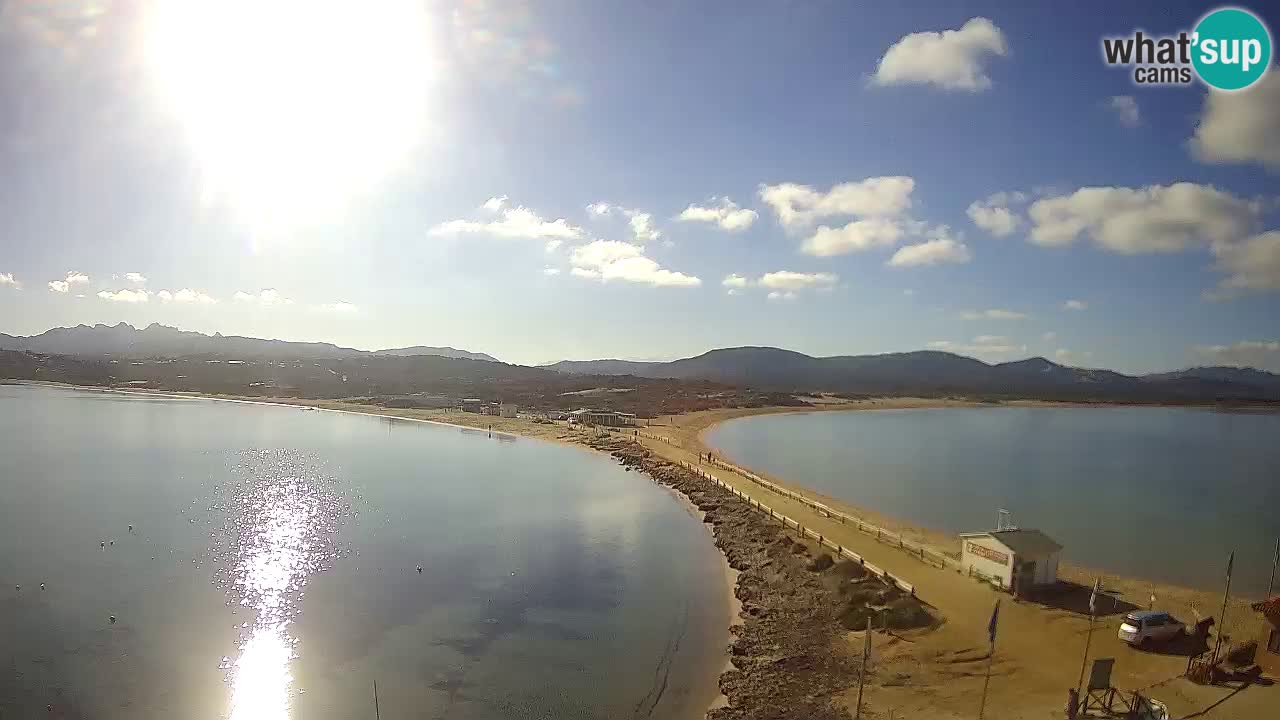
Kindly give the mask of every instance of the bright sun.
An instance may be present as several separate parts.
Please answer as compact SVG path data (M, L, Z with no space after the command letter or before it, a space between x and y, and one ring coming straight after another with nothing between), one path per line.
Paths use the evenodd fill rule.
M428 22L421 0L155 0L146 22L147 63L165 105L183 124L209 190L261 231L271 232L311 222L342 208L358 193L369 188L407 158L423 134L431 69Z

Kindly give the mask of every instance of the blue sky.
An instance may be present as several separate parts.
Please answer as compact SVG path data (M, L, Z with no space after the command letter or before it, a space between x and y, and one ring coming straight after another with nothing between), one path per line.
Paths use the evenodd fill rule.
M18 0L0 8L0 330L25 335L72 323L157 322L203 331L327 341L364 348L418 344L453 345L528 364L575 357L672 358L736 344L776 345L819 355L940 348L995 361L1042 355L1073 364L1149 372L1217 361L1280 368L1280 233L1280 72L1237 94L1210 94L1204 86L1139 87L1128 70L1102 64L1101 36L1186 30L1214 4L1078 3L1065 10L1033 3L689 3L384 1L353 15L317 12L298 0L231 1L197 13L180 2L50 4ZM1275 29L1280 18L1261 3L1244 3Z

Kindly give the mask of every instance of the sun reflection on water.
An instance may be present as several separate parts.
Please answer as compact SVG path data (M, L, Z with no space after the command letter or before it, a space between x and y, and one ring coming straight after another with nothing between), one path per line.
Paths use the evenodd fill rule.
M217 583L228 595L228 604L254 617L240 624L239 655L235 661L225 658L221 667L227 671L231 689L230 720L286 720L290 715L293 679L290 668L298 641L287 630L297 615L304 587L311 576L325 569L338 555L335 538L341 520L350 510L350 503L336 489L336 482L315 458L296 451L243 451L232 469L234 480L214 507L223 510L226 518L216 551L220 561Z

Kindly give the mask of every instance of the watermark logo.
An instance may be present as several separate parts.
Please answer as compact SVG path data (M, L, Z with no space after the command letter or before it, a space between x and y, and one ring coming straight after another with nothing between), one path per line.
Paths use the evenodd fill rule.
M1202 17L1193 30L1167 36L1151 36L1137 30L1132 36L1102 38L1103 56L1107 65L1132 66L1134 83L1148 85L1191 84L1195 75L1211 87L1226 91L1241 90L1256 83L1268 69L1272 55L1272 42L1268 28L1260 19L1247 10L1229 7L1215 10Z

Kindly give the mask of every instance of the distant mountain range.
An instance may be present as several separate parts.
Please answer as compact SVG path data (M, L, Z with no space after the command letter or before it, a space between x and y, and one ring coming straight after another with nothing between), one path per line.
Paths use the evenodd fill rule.
M283 341L238 336L208 335L153 323L141 330L123 322L115 325L82 325L54 328L38 335L26 337L0 334L0 350L28 351L40 353L90 357L108 355L127 357L163 357L212 356L234 359L338 358L374 355L401 356L435 356L498 362L493 356L446 347L419 346L370 351L342 347L329 343Z
M1280 375L1253 369L1228 367L1198 367L1176 372L1131 376L1108 370L1067 367L1040 357L992 365L975 359L939 351L924 351L873 355L818 357L771 347L744 347L713 350L695 357L666 362L644 362L615 360L563 361L545 366L558 372L606 375L630 375L649 378L699 379L728 384L801 391L826 391L862 394L976 394L1003 397L1162 401L1245 400L1280 400Z

